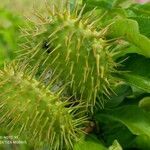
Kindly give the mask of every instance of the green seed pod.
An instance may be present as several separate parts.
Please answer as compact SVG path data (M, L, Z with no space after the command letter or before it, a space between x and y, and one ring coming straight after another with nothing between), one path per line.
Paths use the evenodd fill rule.
M47 146L51 150L72 149L74 143L79 139L82 134L82 129L86 119L85 118L79 110L79 106L78 105L70 107L66 98L61 97L60 94L62 92L51 92L44 86L35 79L32 76L29 72L25 71L25 65L15 64L7 65L3 70L0 71L0 130L5 129L9 135L18 135L20 139L26 140L28 144L32 145L37 148L41 148Z
M52 70L54 75L58 77L63 83L70 83L69 89L74 96L78 98L86 101L87 108L91 105L91 111L96 102L97 102L98 106L103 106L103 103L106 97L110 97L112 87L113 87L117 80L112 76L112 73L116 72L116 64L113 59L115 53L110 49L110 45L105 40L104 34L107 28L101 30L97 28L96 23L100 20L93 20L92 12L87 15L86 16L82 15L84 7L79 11L77 4L74 10L70 10L68 5L62 9L58 9L55 5L53 11L47 8L49 13L48 17L41 16L40 14L35 14L40 20L40 24L34 23L35 29L28 31L24 32L26 37L28 41L34 41L30 44L25 44L24 49L21 56L24 55L28 57L31 56L30 58L32 61L34 57L38 62L40 69L45 65L46 70ZM99 95L98 102L95 98Z

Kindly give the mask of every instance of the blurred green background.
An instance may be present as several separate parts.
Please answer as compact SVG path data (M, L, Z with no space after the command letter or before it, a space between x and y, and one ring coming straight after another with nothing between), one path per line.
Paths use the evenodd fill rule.
M26 16L31 15L33 11L33 7L34 5L34 9L41 9L44 4L44 1L42 0L4 0L4 1L0 3L0 67L2 67L4 62L12 60L15 56L15 51L18 50L19 50L19 44L18 44L21 39L20 36L20 26L23 27L25 18L23 17Z
M4 1L0 3L0 69L3 65L3 63L11 60L15 57L15 51L18 50L19 50L19 44L20 40L23 40L20 37L20 27L23 27L25 23L25 17L32 17L33 12L36 10L44 12L45 11L45 7L43 7L45 4L45 0L4 0ZM51 0L47 2L53 3L53 2L57 3L61 0Z

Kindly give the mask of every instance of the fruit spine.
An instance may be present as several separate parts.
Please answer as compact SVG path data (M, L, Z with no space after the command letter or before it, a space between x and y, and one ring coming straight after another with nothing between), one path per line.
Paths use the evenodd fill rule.
M93 20L93 11L87 15L83 15L84 7L79 11L79 7L78 3L72 11L68 5L60 10L55 4L52 10L47 8L49 17L45 17L40 14L35 15L40 19L40 23L34 23L35 30L25 30L24 35L27 39L27 42L24 46L21 57L23 55L28 57L32 60L38 60L39 66L44 67L48 71L52 69L54 76L58 76L61 81L65 83L70 83L69 90L76 97L85 101L87 109L90 105L92 111L94 105L96 104L96 98L99 94L99 101L97 101L98 106L103 106L105 98L103 97L109 97L116 80L112 75L113 72L116 72L116 68L117 64L114 62L113 58L115 54L110 48L111 46L105 40L104 34L107 28L101 29L101 30L97 28L97 22L100 20ZM31 45L28 41L32 41Z
M61 97L60 93L54 93L50 92L47 88L32 77L33 72L30 74L25 68L26 65L22 65L14 63L10 64L12 65L7 65L4 69L0 71L0 97L1 95L0 104L0 128L5 130L11 135L17 134L21 138L25 140L30 144L38 148L45 146L49 146L49 150L60 150L64 148L68 149L72 149L73 145L79 138L82 133L83 124L85 123L86 117L82 116L82 114L78 115L79 106L75 106L69 107L68 103L66 99Z

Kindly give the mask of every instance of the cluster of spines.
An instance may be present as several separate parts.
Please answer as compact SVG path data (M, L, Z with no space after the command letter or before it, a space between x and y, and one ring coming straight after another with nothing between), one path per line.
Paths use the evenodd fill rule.
M82 133L83 124L86 122L86 118L80 111L79 113L80 106L76 105L77 106L69 106L68 100L64 100L67 98L61 98L60 93L53 93L46 89L45 86L40 83L31 76L31 74L25 73L24 66L23 64L18 68L14 65L21 65L16 63L6 66L5 69L0 71L0 94L1 98L0 103L0 120L1 128L6 130L10 135L17 134L21 138L25 140L36 147L42 147L46 145L52 150L59 150L64 148L68 149L72 149L74 142L77 141ZM33 72L28 71L32 74Z
M72 90L72 94L77 97L80 95L80 99L84 99L87 103L87 109L89 105L90 106L94 107L96 103L96 98L99 93L99 100L97 103L100 107L104 107L104 101L109 98L112 92L113 92L112 87L116 82L116 78L112 77L112 73L116 71L117 64L113 60L113 58L116 53L110 50L111 45L108 44L104 37L105 34L109 25L103 29L97 29L97 22L102 18L98 16L98 19L92 19L94 14L95 8L87 15L83 15L85 5L79 10L79 6L80 5L76 4L74 10L71 10L67 2L64 8L60 9L55 5L50 9L47 3L47 9L50 16L44 18L41 14L35 13L41 23L35 23L35 31L31 30L31 31L24 30L24 35L28 40L23 47L24 47L22 54L25 56L29 57L30 60L38 60L38 66L41 68L45 68L44 73L52 69L54 76L60 78L66 82L70 82L70 86ZM45 46L46 50L43 50L43 41L46 41ZM34 43L28 45L28 41L31 42L30 37ZM65 75L64 73L66 69L67 73ZM72 30L67 29L69 26ZM82 76L78 76L79 73Z

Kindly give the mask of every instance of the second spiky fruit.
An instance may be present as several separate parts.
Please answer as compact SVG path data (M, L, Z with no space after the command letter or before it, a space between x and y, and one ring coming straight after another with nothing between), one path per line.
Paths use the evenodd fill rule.
M96 103L96 96L101 95L97 104L103 106L104 97L110 97L110 92L112 87L116 81L114 77L112 76L112 72L115 72L116 63L113 60L114 53L109 49L110 45L108 45L103 36L105 29L101 30L97 29L96 25L95 25L98 20L94 20L92 17L92 12L86 17L82 15L84 8L84 6L79 12L77 8L71 11L69 7L59 10L54 5L54 11L49 10L49 15L46 19L42 16L37 14L37 15L40 20L40 25L35 24L35 31L33 30L31 34L27 34L28 41L33 41L33 44L26 45L27 49L22 53L28 56L32 55L31 58L35 58L38 60L39 66L44 66L48 72L52 68L54 76L58 76L64 83L70 83L69 87L74 96L80 99L85 99L87 107L92 106L91 109Z
M82 132L83 125L85 121L85 117L80 114L79 116L77 112L79 108L79 106L69 107L68 103L65 99L61 98L59 94L50 92L48 89L36 80L31 77L28 73L25 73L24 66L16 67L17 63L6 66L4 70L0 71L0 97L1 95L0 102L0 130L5 129L6 132L11 135L18 135L20 139L26 140L28 144L35 146L37 148L42 148L45 146L49 147L50 150L60 150L64 148L68 149L72 149L74 143L79 139Z

